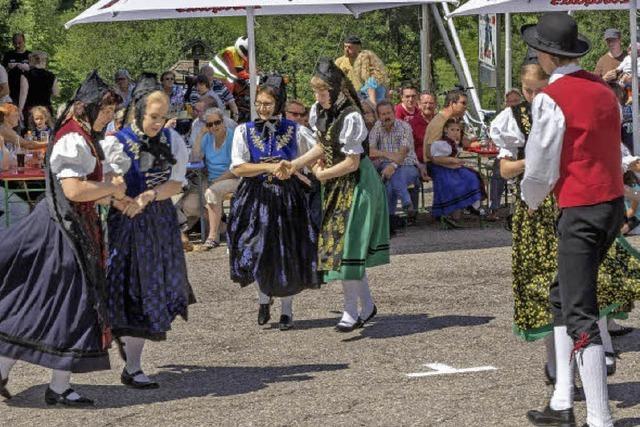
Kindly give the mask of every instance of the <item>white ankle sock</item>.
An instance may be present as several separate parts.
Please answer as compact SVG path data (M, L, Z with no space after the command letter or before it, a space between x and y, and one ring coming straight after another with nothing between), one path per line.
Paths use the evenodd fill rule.
M606 317L602 317L597 322L599 329L602 341L603 349L605 353L615 353L611 337L608 330L607 325L608 322ZM605 355L605 361L607 366L613 365L615 361L613 357Z
M554 340L554 332L548 335L544 338L544 342L546 351L546 362L548 369L549 375L554 378L557 376L556 363L555 345Z
M358 289L360 285L360 280L346 280L342 282L344 297L344 311L340 323L351 326L356 323L358 316L357 306L358 296Z
M293 296L289 296L291 297L284 297L280 298L281 304L281 314L284 315L289 316L292 320L292 312Z
M361 281L359 281L358 290L358 297L360 304L360 317L364 320L370 316L373 311L374 305L370 289L368 283L368 279L366 273L365 273Z
M49 387L50 389L59 394L62 394L70 388L70 378L71 372L69 371L52 370L52 374L51 381ZM76 400L81 397L76 392L72 392L66 399L72 400Z
M271 298L262 292L259 287L257 283L255 285L258 292L258 300L259 304L268 304L271 302Z
M554 410L565 410L573 407L574 389L574 369L575 359L571 357L574 344L572 339L568 336L566 326L558 326L554 328L554 336L556 367L556 382L553 394L550 401L550 407Z
M591 344L576 354L576 359L580 374L586 399L587 411L587 421L590 427L613 427L613 421L609 407L606 370L604 359L604 353L603 346Z
M16 361L15 359L11 359L3 356L0 356L0 372L1 376L5 379L9 377L10 372Z
M144 338L130 337L122 337L121 339L124 345L124 350L126 354L126 369L129 375L142 370L141 365L141 357L145 342ZM150 382L149 378L143 374L139 374L134 377L135 381L144 382Z

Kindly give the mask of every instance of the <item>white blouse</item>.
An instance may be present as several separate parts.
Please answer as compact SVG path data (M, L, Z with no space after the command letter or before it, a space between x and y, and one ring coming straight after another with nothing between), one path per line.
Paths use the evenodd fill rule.
M100 142L102 148L105 155L105 163L104 174L111 172L120 175L125 175L131 166L131 158L125 153L123 144L114 136L110 135ZM169 180L180 182L184 184L188 183L185 177L187 162L188 164L189 153L183 138L174 130L170 128L171 148L172 154L177 162L172 166Z
M430 148L432 157L447 157L451 155L452 151L452 147L447 141L443 140L437 140L432 143Z
M232 144L230 169L251 161L250 151L247 140L247 131L246 124L241 124L235 128ZM296 125L296 138L298 149L298 156L302 155L308 151L316 145L316 138L312 131L304 126Z
M97 159L92 153L90 148L82 135L75 133L68 133L58 140L51 151L50 160L51 171L55 174L58 179L67 178L83 178L92 173L95 168Z
M493 142L500 150L498 157L499 159L504 158L517 159L518 149L525 146L525 136L521 131L514 116L511 108L506 108L494 118L490 126L490 137Z
M341 150L344 154L351 155L358 155L363 153L364 149L362 145L368 135L368 131L362 115L358 112L349 113L345 118L344 123L339 136L339 141L343 146ZM317 109L320 108L319 104L315 103L310 110L309 119L309 123L314 132L318 130L315 127L317 120Z

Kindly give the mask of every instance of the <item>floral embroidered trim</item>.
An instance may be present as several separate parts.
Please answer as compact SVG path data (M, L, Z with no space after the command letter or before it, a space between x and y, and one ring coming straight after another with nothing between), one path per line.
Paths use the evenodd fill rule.
M260 151L264 152L265 148L264 144L261 138L261 136L257 135L256 131L254 127L250 127L252 128L249 128L249 136L253 145L259 149Z
M277 150L281 150L282 148L286 146L290 143L293 136L294 127L293 126L289 126L286 133L282 135L277 136L276 139L277 145L276 143Z

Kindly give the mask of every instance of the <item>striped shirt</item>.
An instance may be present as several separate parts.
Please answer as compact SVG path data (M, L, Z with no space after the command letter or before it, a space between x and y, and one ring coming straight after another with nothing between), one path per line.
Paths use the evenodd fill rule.
M387 131L383 126L381 121L376 122L369 135L369 142L370 146L380 151L389 152L400 152L401 148L405 147L409 150L405 158L403 165L414 166L418 166L418 161L415 152L413 141L413 134L412 129L409 124L401 120L395 119L391 131Z

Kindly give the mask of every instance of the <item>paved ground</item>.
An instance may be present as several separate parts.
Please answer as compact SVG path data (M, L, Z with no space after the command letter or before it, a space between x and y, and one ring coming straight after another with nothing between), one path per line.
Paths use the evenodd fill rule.
M200 302L191 309L189 323L177 320L167 342L149 344L143 361L147 372L162 384L157 391L133 391L118 384L122 364L114 350L112 356L113 371L73 377L77 390L99 401L96 410L72 410L46 409L42 399L49 373L44 369L20 363L13 371L9 386L16 396L7 404L0 402L0 425L23 425L120 426L269 425L484 426L526 426L525 411L544 405L550 392L542 380L543 349L540 343L524 343L511 334L510 253L510 234L499 227L445 232L424 224L409 229L392 241L394 254L391 265L370 270L370 282L380 311L375 323L352 334L338 334L333 329L341 309L341 292L336 284L302 294L295 300L296 329L286 332L257 326L255 292L251 289L239 289L228 280L228 266L225 249L188 254L190 277ZM614 342L622 353L618 373L610 379L609 389L612 407L619 426L640 426L640 330ZM410 378L406 374L432 371L424 364L442 363L455 368L494 366L497 370ZM626 323L640 329L640 315L636 311ZM583 422L586 412L582 401L577 403L577 417ZM273 311L276 318L280 311L277 302Z

